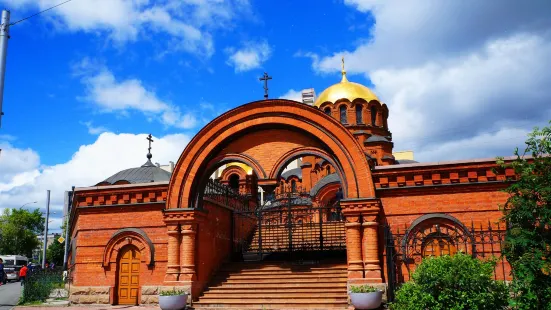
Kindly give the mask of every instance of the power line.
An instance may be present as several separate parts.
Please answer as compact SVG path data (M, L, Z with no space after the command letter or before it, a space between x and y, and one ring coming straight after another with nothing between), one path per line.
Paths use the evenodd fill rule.
M12 26L26 20L41 14L45 12L60 6L69 2L73 0L68 0L64 2L63 2L51 7L39 12L24 18L10 24L10 26Z

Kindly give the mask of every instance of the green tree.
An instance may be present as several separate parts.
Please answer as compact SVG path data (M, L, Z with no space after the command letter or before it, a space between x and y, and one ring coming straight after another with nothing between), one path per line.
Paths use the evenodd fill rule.
M59 243L57 239L61 236L57 235L56 235L53 242L47 249L47 253L46 257L48 262L51 264L52 262L57 266L62 266L63 262L64 252L64 243Z
M511 164L504 164L503 159L497 159L502 168L512 167L518 177L517 181L511 184L505 191L510 195L506 203L503 207L504 217L508 225L508 229L503 249L503 253L512 267L514 279L512 287L516 294L512 306L518 309L551 309L551 167L551 127L546 127L542 129L536 128L530 133L526 142L527 147L524 153L520 154L517 148L515 152L516 159Z
M32 211L24 209L5 209L0 217L0 253L7 255L11 254L24 255L28 257L32 257L32 251L41 244L36 236L44 231L44 219L39 209Z
M395 302L391 304L391 310L417 310L421 309L442 310L490 310L505 309L508 303L508 292L504 282L493 280L494 261L483 261L461 253L452 256L446 256L425 258L412 275L412 280L402 285L396 294Z

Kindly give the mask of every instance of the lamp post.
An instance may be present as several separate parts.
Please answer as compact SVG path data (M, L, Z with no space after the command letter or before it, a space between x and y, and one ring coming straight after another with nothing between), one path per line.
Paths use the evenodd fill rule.
M29 202L22 205L19 209L21 209L25 206L30 204L34 204L38 202L36 201L32 202Z

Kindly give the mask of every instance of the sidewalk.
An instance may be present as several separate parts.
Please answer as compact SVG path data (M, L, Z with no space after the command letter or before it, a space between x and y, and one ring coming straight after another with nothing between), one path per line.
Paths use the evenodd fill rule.
M160 310L160 307L156 306L122 306L100 305L82 305L80 306L22 306L16 306L13 310L37 310L41 309L48 310L55 310L59 309L68 310L82 310L86 309L101 310L113 310L117 309L122 310Z

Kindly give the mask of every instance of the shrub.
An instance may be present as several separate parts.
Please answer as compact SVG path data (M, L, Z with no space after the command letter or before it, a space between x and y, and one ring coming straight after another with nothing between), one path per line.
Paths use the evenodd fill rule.
M524 154L515 149L515 160L508 164L504 163L503 159L499 159L498 162L502 168L513 168L518 179L505 190L509 195L507 202L502 206L504 213L504 220L509 224L502 252L511 265L513 276L512 288L516 296L513 300L512 305L515 309L524 310L538 310L551 309L551 126L540 129L536 127L528 137ZM524 156L531 155L531 159Z
M417 310L421 309L442 310L464 310L505 309L508 303L508 289L502 281L495 281L492 274L496 261L482 261L461 253L451 256L425 258L412 275L412 281L403 284L396 294L395 302L390 305L392 310Z
M186 291L182 290L178 290L174 289L172 290L166 291L162 291L160 292L160 296L176 296L183 295L187 294Z
M23 291L20 300L20 304L24 304L40 302L44 302L49 296L53 289L58 288L63 288L64 284L63 277L61 272L43 271L37 271L29 274L24 283L23 287Z
M353 284L350 288L350 292L353 293L367 293L379 291L378 289L372 286L365 284L367 285L354 286Z

